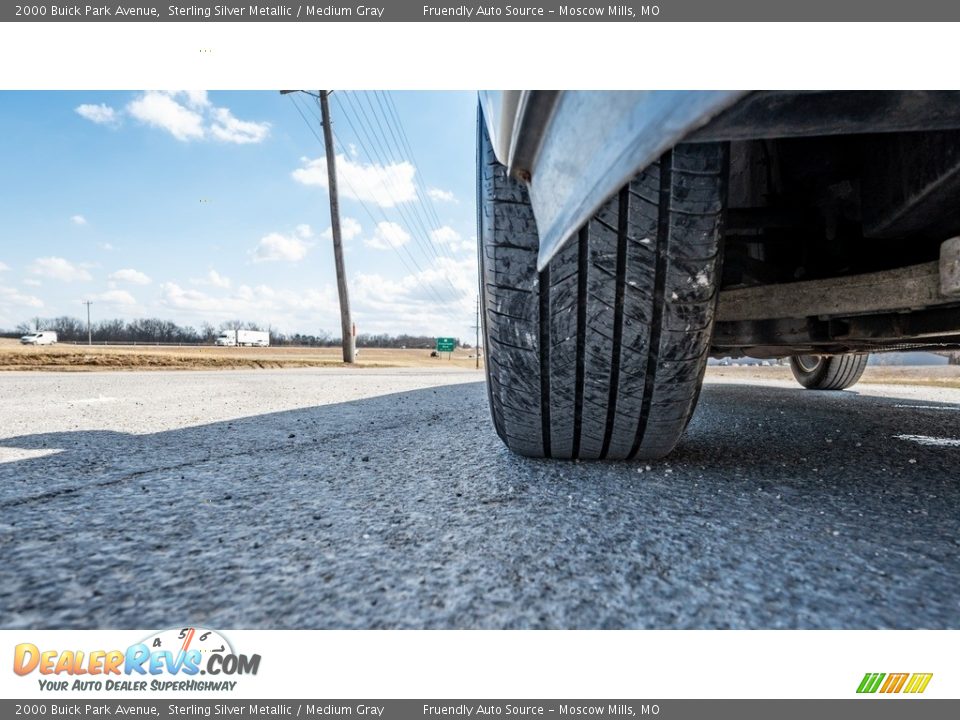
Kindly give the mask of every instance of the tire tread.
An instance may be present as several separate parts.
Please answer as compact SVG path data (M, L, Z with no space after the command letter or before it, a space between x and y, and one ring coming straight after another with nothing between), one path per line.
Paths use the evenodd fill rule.
M798 382L807 389L836 391L846 389L857 383L863 374L868 364L869 354L852 353L838 355L822 356L820 362L814 370L808 371L802 368L796 358L791 358L790 363L791 369Z
M499 357L487 363L491 409L497 431L514 452L537 457L596 459L658 458L672 451L693 413L706 364L715 310L726 159L724 146L716 144L679 145L635 178L600 209L539 273L536 268L538 245L536 226L525 186L509 177L494 157L481 120L478 153L481 287L488 352Z

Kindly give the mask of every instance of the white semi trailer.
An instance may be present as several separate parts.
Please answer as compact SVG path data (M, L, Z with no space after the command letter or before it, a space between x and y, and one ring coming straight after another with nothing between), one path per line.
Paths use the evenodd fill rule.
M227 330L220 333L215 342L216 346L224 346L235 347L242 346L265 347L269 346L269 333L264 331L238 330Z

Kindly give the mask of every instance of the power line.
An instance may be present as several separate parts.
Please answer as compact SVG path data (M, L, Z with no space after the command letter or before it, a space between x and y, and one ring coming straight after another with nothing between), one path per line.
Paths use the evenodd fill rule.
M420 281L416 274L404 262L405 266L423 290L432 293L433 298L441 305L447 306L450 302L443 297L437 289L431 285L426 285ZM399 254L401 250L406 254L410 261L422 276L426 273L405 244L397 246L388 240L391 249L397 252L399 258L403 261L403 255ZM376 223L369 209L356 191L352 189L354 196L371 218L372 222ZM452 291L455 299L460 293L444 273L443 277ZM385 222L390 223L387 215L382 206L375 203L378 211ZM341 153L347 155L339 138L337 142ZM369 154L364 147L364 152L369 160Z
M424 285L420 280L418 274L411 269L398 248L391 243L391 248L396 252L399 259L416 283L442 307L446 308L448 303L440 297L432 286ZM345 177L344 182L375 226L377 222L368 206L360 198L356 191ZM295 95L290 95L291 100L310 131L318 141L322 143L313 126L307 118L300 106ZM424 272L415 259L404 247L400 248L406 251L410 259L421 275ZM342 144L334 132L334 141L343 154ZM384 220L388 221L383 209L379 208Z
M393 119L388 109L382 99L382 91L374 91L374 96L376 99L382 113L384 117L389 117ZM397 135L394 131L394 127L395 123L391 121L388 125L393 140L396 147L400 148L401 144Z
M416 157L410 144L398 110L391 94L381 91L380 92L386 100L386 104L390 108L400 136L406 149L415 165L420 168L421 166ZM418 173L417 180L421 191L426 198L426 205L432 213L433 218L439 228L441 224L433 199L430 196L423 179L423 173Z
M345 105L341 101L340 106L358 141L370 161L375 162L371 154L376 156L376 162L385 167L396 162L380 140L361 102L358 98L355 105L349 93L345 97L346 102L350 104L351 111L369 144L370 150L364 145ZM424 223L421 215L416 212L416 204L408 215L402 200L392 193L390 197L398 212L412 231L418 246L429 261L432 252L433 259L440 261L441 257L431 239L430 232ZM454 293L459 293L446 276L444 276ZM417 226L422 233L423 241L417 235ZM391 184L396 187L392 180L392 176L388 174Z
M375 93L368 93L366 95L367 102L370 106L372 115L376 118L386 145L390 145L389 141L383 131L379 121L381 114L390 129L392 136L396 137L393 128L392 122L383 111L383 107ZM426 225L433 224L436 229L440 228L440 222L432 222L427 211L422 195L417 192L417 202L414 206L419 219L422 216L426 221ZM416 169L415 176L415 182L422 184L420 179L422 174L420 166L411 155L410 160ZM449 259L454 260L447 247L438 241L435 243ZM374 107L370 96L376 97L381 109L379 115ZM403 151L397 144L397 155L403 158Z
M377 222L372 213L348 180L344 178L345 183L357 201L368 215L375 225ZM402 255L399 255L399 251L396 246L391 244L391 248L398 252L398 255L408 271L413 273L413 270L407 265ZM346 155L343 147L338 137L334 133L334 141L342 154ZM315 137L319 138L313 130L312 126L298 106L297 108ZM424 271L410 254L410 260L421 273ZM388 221L386 214L380 209L384 221Z
M374 141L366 127L362 125L358 113L353 109L358 124L362 127L365 137L370 144L370 151L360 138L360 133L354 124L350 114L343 102L338 100L339 106L365 155L371 163L379 163L386 171L389 165L393 164L390 159L385 159L374 145ZM394 206L409 227L416 233L416 227L405 212L400 198L385 188ZM414 235L415 240L426 258L429 260L428 248ZM387 181L396 189L391 173L386 173ZM346 100L353 105L348 95Z
M401 252L401 249L422 277L425 272L405 245L399 248L391 243L390 248L397 253L398 258L412 277L415 283L440 306L448 317L452 319L459 316L452 313L451 303L440 295L434 286L422 283L416 271L412 270ZM373 224L378 224L372 212L346 178L342 179ZM319 142L314 126L310 123L295 96L290 95L295 107L310 131ZM455 287L441 267L439 270L453 293L451 300L456 301L461 300L463 293ZM340 153L347 154L338 135L334 132L334 139ZM377 205L377 209L385 221L390 222L381 206ZM308 103L305 107L307 112L317 120L317 116ZM363 146L364 154L372 161L369 150ZM342 106L339 99L339 95L334 95L335 100Z
M391 117L391 131L394 125L397 129L395 140L399 148L407 153L418 168L422 168L416 157L407 139L406 133L392 96L380 90L376 97L385 115ZM417 176L418 189L421 191L422 201L431 219L438 227L442 224L425 184L423 172L419 172Z
M404 157L404 150L397 134L401 129L397 124L397 120L390 114L379 96L375 92L366 94L367 101L371 109L371 113L378 121L380 128L379 117L382 115L394 141L394 146L398 157ZM434 211L432 220L424 197L429 197L423 186L421 166L413 156L412 151L408 150L406 154L417 170L415 176L415 191L417 195L417 202L414 206L417 212L418 218L422 217L427 225L432 225L439 230L442 224ZM436 240L436 244L447 258L456 262L448 246ZM378 115L370 96L376 98L380 111ZM390 148L390 143L384 132L383 135L385 143ZM398 132L393 132L396 125Z

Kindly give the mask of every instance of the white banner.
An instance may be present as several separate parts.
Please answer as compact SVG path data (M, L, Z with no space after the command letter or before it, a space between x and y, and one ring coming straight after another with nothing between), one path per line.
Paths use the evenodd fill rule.
M2 699L110 697L124 699L159 697L226 698L496 698L760 698L960 698L955 631L304 631L215 630L183 627L165 630L45 631L21 630L0 631L0 650L3 654L0 693ZM856 693L867 673L907 674L899 693ZM905 694L911 675L932 673L921 693ZM102 672L110 664L117 672Z

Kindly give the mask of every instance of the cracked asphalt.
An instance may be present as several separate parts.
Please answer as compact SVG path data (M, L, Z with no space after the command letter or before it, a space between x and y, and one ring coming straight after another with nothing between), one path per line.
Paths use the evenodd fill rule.
M0 628L158 628L187 623L238 628L958 628L960 615L960 390L863 385L842 393L811 392L781 381L708 381L683 445L666 461L655 463L573 463L531 460L511 455L494 436L481 375L468 371L314 369L201 372L4 373L0 379Z

